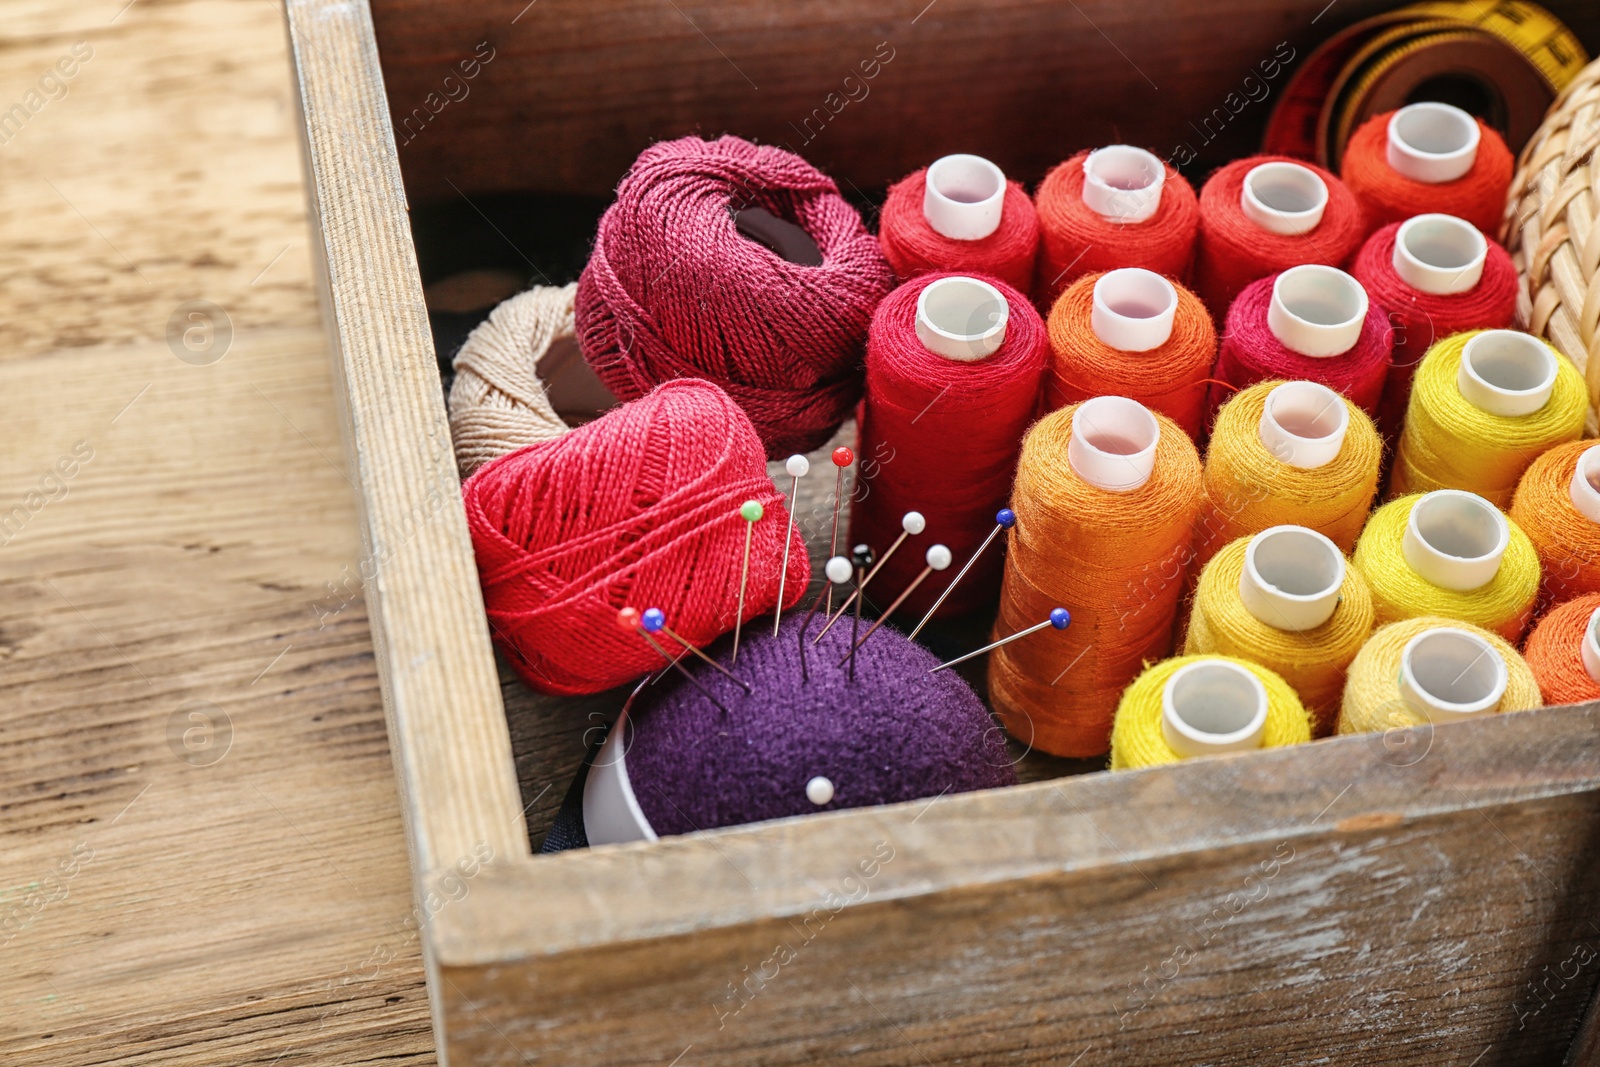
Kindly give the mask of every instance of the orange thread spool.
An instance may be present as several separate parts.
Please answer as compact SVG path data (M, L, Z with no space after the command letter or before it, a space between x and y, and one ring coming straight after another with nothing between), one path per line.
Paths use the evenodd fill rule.
M1361 205L1370 231L1425 213L1441 212L1467 220L1491 237L1498 229L1513 171L1513 155L1497 132L1478 119L1480 141L1470 170L1452 181L1433 183L1416 180L1395 170L1387 160L1389 126L1395 111L1375 115L1360 126L1350 138L1340 165L1340 176Z
M1527 639L1523 655L1536 678L1545 702L1552 705L1579 703L1600 698L1600 684L1591 677L1584 664L1581 649L1592 614L1600 605L1600 592L1576 598L1551 610L1537 625Z
M1509 513L1533 544L1541 563L1540 609L1576 596L1600 592L1600 525L1578 510L1572 498L1572 478L1581 457L1597 442L1588 439L1560 444L1541 454L1526 470L1518 484ZM1600 493L1600 487L1592 476L1589 480L1593 492Z

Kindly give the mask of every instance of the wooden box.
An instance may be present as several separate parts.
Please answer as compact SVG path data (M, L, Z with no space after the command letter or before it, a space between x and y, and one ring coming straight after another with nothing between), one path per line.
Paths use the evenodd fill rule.
M448 202L466 219L504 191L603 197L649 140L699 129L787 142L851 187L870 191L947 151L980 151L1028 182L1076 149L1117 139L1216 160L1252 149L1272 101L1253 102L1208 139L1194 125L1266 59L1302 56L1329 32L1386 6L1365 0L1059 0L764 3L724 0L287 0L327 299L369 549L362 568L406 815L441 1062L468 1064L1181 1064L1554 1064L1595 1055L1584 1017L1600 976L1600 707L1567 707L1125 773L1046 777L1014 788L549 856L531 854L582 755L586 729L616 714L617 699L539 700L496 671L468 538L407 208ZM1600 8L1578 0L1551 5L1595 48ZM882 65L867 94L836 105L846 77L875 55ZM495 232L533 266L542 236Z

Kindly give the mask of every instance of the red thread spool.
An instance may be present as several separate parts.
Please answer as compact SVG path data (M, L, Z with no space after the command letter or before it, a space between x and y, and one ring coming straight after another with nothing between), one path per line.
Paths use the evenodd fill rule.
M1596 608L1600 608L1600 594L1590 594L1577 598L1551 610L1536 626L1525 641L1524 656L1536 679L1546 704L1553 705L1580 703L1600 698L1600 686L1587 671L1581 651L1591 617Z
M923 213L928 171L925 167L892 186L880 214L879 239L884 253L897 276L905 280L929 273L950 271L991 276L1025 292L1031 286L1040 231L1034 205L1018 182L1006 180L999 225L990 235L974 240L955 239L935 230Z
M801 596L811 576L805 545L789 521L782 496L766 473L763 448L749 419L725 393L706 381L687 379L669 383L557 439L533 445L485 464L463 485L463 495L493 640L523 680L539 691L568 695L599 692L663 665L660 654L638 635L621 632L616 622L620 608L643 605L663 608L677 633L700 646L733 627L747 524L738 511L744 500L759 500L766 516L753 525L745 621L774 610L785 535L793 536L786 585L791 604Z
M1350 138L1340 164L1341 177L1363 208L1369 228L1402 221L1421 213L1440 212L1466 219L1488 235L1498 231L1513 173L1513 155L1499 134L1482 121L1460 113L1461 121L1473 120L1480 131L1476 154L1469 171L1452 181L1423 182L1396 171L1388 161L1389 126L1396 113L1392 111L1371 117Z
M1048 311L1060 294L1081 276L1123 267L1140 267L1185 282L1189 279L1199 221L1199 208L1193 187L1177 170L1165 164L1159 203L1153 216L1140 223L1119 223L1093 210L1083 199L1084 166L1090 154L1085 150L1049 171L1034 196L1042 236L1033 292L1039 307Z
M1287 157L1261 155L1236 161L1217 170L1206 182L1199 196L1200 217L1193 287L1216 318L1222 319L1237 295L1252 281L1299 264L1344 265L1356 251L1368 231L1357 200L1337 177L1315 164ZM1240 203L1247 174L1262 164L1292 164L1313 172L1327 190L1320 220L1311 230L1300 233L1275 233L1261 227L1248 216Z
M958 561L966 559L995 527L995 514L1008 500L1022 438L1036 412L1048 353L1044 324L1023 293L997 279L943 274L920 277L899 287L881 303L873 321L868 345L866 398L862 410L860 452L863 457L862 486L851 512L851 542L868 544L881 554L901 532L901 516L915 509L929 521L924 543L944 543ZM932 305L942 290L950 289L958 323L976 318L986 326L990 309L969 317L956 307L963 294L978 303L986 294L951 283L929 293L930 287L952 279L986 283L1004 302L1008 313L1003 342L991 354L975 359L953 358L931 351L917 333L918 305L926 292ZM991 549L940 607L940 616L961 614L993 600L1004 557ZM897 594L924 568L923 553L903 548L885 563L872 586L885 596ZM960 569L952 567L925 580L905 603L907 617L926 611ZM950 321L935 310L930 314L936 324Z
M872 311L893 285L892 271L855 208L841 197L833 181L793 153L727 136L709 142L692 136L656 144L641 153L600 222L594 249L579 281L575 310L579 346L601 379L621 400L637 399L662 382L686 376L716 382L744 409L760 433L769 459L820 447L851 411L861 392L860 362ZM757 208L799 228L820 254L820 264L793 263L739 232L734 215Z

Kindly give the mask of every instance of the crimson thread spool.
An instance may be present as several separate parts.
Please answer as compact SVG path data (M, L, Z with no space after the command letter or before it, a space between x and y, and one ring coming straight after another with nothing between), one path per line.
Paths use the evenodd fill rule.
M1127 396L1172 419L1193 438L1199 435L1207 394L1206 382L1215 361L1217 345L1214 326L1204 306L1193 293L1159 274L1138 267L1079 277L1057 300L1047 321L1052 356L1046 384L1046 406L1053 409L1101 395Z
M1200 217L1193 287L1219 321L1237 296L1252 281L1301 264L1345 265L1368 233L1364 216L1354 197L1338 178L1314 164L1279 156L1256 156L1233 162L1217 170L1206 182L1199 196Z
M880 215L879 240L885 256L899 278L908 280L926 273L954 272L992 276L1021 291L1031 288L1039 233L1036 209L1019 182L1009 181L995 164L979 156L960 154L943 157L890 187Z
M742 407L757 429L772 460L821 446L848 415L861 394L860 363L872 312L893 284L893 273L856 209L843 198L832 180L791 152L726 136L710 142L693 136L655 144L642 153L617 188L616 200L602 217L591 256L579 280L574 316L581 349L604 384L623 401L638 398L666 380L699 377L715 382ZM785 248L792 260L745 236L739 222L760 215L773 245Z
M1600 619L1600 593L1590 593L1557 606L1544 615L1526 639L1524 656L1537 681L1545 702L1552 705L1580 703L1600 698L1600 630L1596 626Z
M1422 102L1371 117L1352 134L1340 163L1341 177L1361 205L1370 227L1384 226L1427 212L1442 212L1465 219L1486 234L1498 231L1513 173L1513 155L1494 128L1457 107L1437 102Z
M1199 205L1193 188L1179 172L1146 150L1124 145L1114 145L1075 155L1049 172L1034 195L1041 235L1034 294L1039 307L1047 312L1062 291L1083 275L1125 267L1141 267L1183 282L1189 279L1199 221Z
M1581 595L1600 593L1600 446L1587 439L1555 446L1536 459L1522 476L1511 504L1510 515L1532 542L1541 563L1541 608Z
M929 538L946 545L957 558L967 558L995 527L995 513L1008 501L1021 440L1035 414L1047 357L1045 326L1023 293L997 279L951 274L922 275L898 288L880 304L869 335L865 401L861 410L861 454L881 457L863 479L851 512L851 540L883 551L900 533L902 515L917 510L928 517ZM991 602L1001 560L995 552L980 559L971 574L938 609L941 616L960 614ZM904 589L923 565L917 552L890 556L873 586L884 591ZM921 584L907 602L907 613L924 613L953 579L955 572L941 572Z
M539 691L567 695L599 692L662 666L660 656L646 641L617 629L618 611L641 603L662 609L685 640L702 646L734 625L747 526L738 509L748 499L761 503L766 517L752 528L744 618L752 620L775 608L785 541L792 537L786 583L791 603L801 596L811 576L807 553L767 472L759 437L743 411L722 391L706 381L687 379L670 383L558 438L529 446L483 465L462 488L492 638L521 678Z

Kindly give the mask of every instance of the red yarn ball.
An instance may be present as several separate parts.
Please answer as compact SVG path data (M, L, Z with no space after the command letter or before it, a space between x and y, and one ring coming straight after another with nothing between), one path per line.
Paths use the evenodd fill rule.
M746 623L775 609L785 540L791 542L786 587L790 605L801 596L811 577L806 548L767 472L759 439L748 419L723 391L702 380L666 382L652 392L558 438L513 452L478 469L462 490L493 640L520 676L536 690L565 695L600 692L665 665L660 655L641 635L618 626L622 608L660 607L674 632L698 646L733 628L747 528L752 534L745 612ZM739 515L740 504L751 498L763 504L765 517L751 525Z
M578 340L587 360L611 391L624 400L638 398L662 382L683 377L706 378L724 389L749 414L771 459L813 450L825 442L849 414L860 394L862 354L872 311L893 285L892 271L855 208L842 198L832 180L791 152L726 136L710 142L693 136L655 144L642 153L617 189L617 199L601 219L594 249L580 279L575 306ZM792 263L736 230L733 211L757 206L799 226L813 239L823 259L816 267Z
M987 237L976 240L961 240L945 236L934 229L923 214L927 171L925 167L890 187L880 215L879 240L884 253L899 279L909 279L926 273L942 271L983 274L999 278L1015 288L1026 290L1031 286L1039 231L1034 205L1018 182L1007 181L999 227Z
M1404 221L1415 215L1436 211L1463 218L1490 236L1497 231L1506 208L1507 193L1513 176L1514 157L1499 134L1479 118L1480 140L1472 167L1461 177L1449 182L1427 183L1400 174L1389 165L1387 157L1389 123L1394 111L1374 115L1357 129L1348 142L1340 164L1341 177L1361 205L1370 228Z

